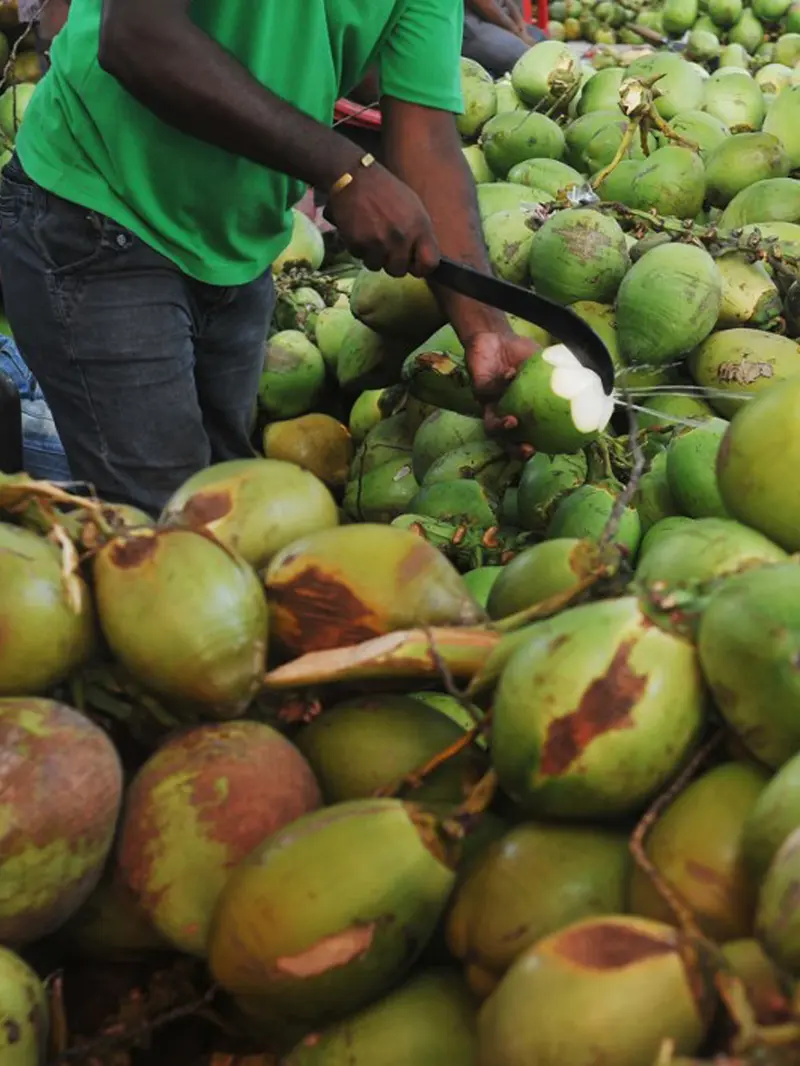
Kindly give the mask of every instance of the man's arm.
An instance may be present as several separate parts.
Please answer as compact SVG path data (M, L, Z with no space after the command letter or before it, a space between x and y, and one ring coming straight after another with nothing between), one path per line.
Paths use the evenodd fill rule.
M384 97L382 103L386 160L390 169L419 195L431 218L439 247L443 255L487 273L492 273L482 233L473 178L463 156L453 114ZM528 340L516 336L502 312L439 287L434 287L434 292L464 345L476 392L485 400L496 399L521 363L538 347Z
M300 111L265 88L229 53L193 23L189 15L190 0L104 0L99 50L99 64L160 119L177 129L253 162L289 175L324 191L349 172L355 181L335 197L332 212L346 245L374 269L384 267L394 273L426 273L439 261L428 218L417 197L378 164L367 169L359 166L363 153L355 144Z
M465 0L466 7L485 21L503 28L516 35L519 33L519 26L511 17L503 5L496 0Z

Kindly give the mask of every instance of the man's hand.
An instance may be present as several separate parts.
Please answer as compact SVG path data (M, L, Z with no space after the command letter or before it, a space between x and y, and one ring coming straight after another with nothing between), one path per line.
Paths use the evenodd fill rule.
M353 174L354 181L331 198L325 214L337 227L347 248L371 270L383 269L392 276L399 277L409 273L422 277L428 274L439 264L439 251L430 218L417 194L377 163L368 168L359 167Z
M484 404L485 410L484 418L487 432L496 434L511 431L517 427L517 419L512 416L499 417L494 406L526 360L541 350L541 346L532 339L518 336L512 332L496 333L478 333L468 340L466 347L466 360L477 398Z

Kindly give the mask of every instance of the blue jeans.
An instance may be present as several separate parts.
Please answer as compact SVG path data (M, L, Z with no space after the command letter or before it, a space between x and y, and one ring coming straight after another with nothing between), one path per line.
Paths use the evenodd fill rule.
M5 307L16 341L50 408L74 479L92 484L99 496L111 502L128 502L156 515L173 492L189 477L211 463L254 455L250 440L264 345L275 302L271 273L241 287L216 287L187 278L175 265L111 219L57 197L30 181L15 157L4 169L0 189L0 263Z

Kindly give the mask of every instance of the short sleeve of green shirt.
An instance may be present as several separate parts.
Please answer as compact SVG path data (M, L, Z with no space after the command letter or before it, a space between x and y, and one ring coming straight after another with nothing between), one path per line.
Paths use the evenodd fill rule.
M381 90L385 94L406 102L458 113L463 111L460 77L460 58L462 45L464 9L463 0L409 0L380 52Z

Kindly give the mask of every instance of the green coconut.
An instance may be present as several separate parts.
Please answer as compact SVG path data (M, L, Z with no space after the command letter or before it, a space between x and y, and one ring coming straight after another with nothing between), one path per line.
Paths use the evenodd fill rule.
M794 978L800 977L800 910L798 906L800 879L800 829L795 829L779 849L761 885L756 919L757 935L769 958L775 962L783 972L789 974Z
M719 229L724 230L736 229L750 224L776 222L786 222L793 223L800 220L800 181L789 178L771 178L758 181L739 192L725 209L719 221Z
M672 130L685 140L696 146L704 162L714 150L728 139L730 132L723 122L714 116L699 110L689 110L680 112L670 120L670 126ZM660 143L667 144L667 140L663 137Z
M419 490L419 485L414 476L410 456L399 456L363 473L358 472L347 482L342 503L342 508L346 516L354 521L388 523L406 510Z
M759 330L769 330L778 326L782 312L782 303L776 286L763 264L758 261L752 262L746 254L733 252L716 257L716 261L722 280L722 298L717 328L728 330L737 326L752 326ZM713 340L713 335L705 344Z
M458 888L447 920L447 938L452 954L465 964L467 980L478 995L489 994L522 951L574 921L624 910L630 859L624 834L618 831L530 822L512 829L483 852Z
M753 884L760 884L780 847L787 838L800 824L800 755L794 755L776 772L761 793L745 821L742 842L743 857Z
M617 330L621 353L626 362L644 365L658 365L670 362L696 347L710 334L719 316L722 288L721 277L711 256L699 247L683 244L668 244L654 248L632 266L620 285L616 300Z
M567 1066L586 1066L603 1061L620 1066L638 1066L655 1061L665 1045L678 1055L697 1053L713 1020L716 1001L713 985L702 969L687 967L686 959L697 957L697 946L665 924L616 915L584 919L548 936L519 956L479 1014L479 1066Z
M483 152L479 145L468 145L462 148L462 153L476 184L487 183L494 181L494 176L486 160Z
M621 67L613 67L593 73L583 88L577 108L578 114L583 115L593 111L604 110L612 110L619 102L619 92L625 73Z
M623 367L618 345L616 331L616 313L612 304L606 304L593 301L577 301L571 305L571 310L580 316L594 331L603 341L611 356L618 374Z
M740 44L732 43L726 45L722 50L719 56L718 64L720 68L727 67L732 67L747 70L750 62L749 56L747 50Z
M502 495L498 515L501 525L519 530L521 524L518 509L518 487L512 484L507 487ZM515 464L513 469L516 471L515 476L519 471L519 464Z
M0 695L25 695L44 691L64 680L86 662L93 650L95 627L91 595L81 576L70 567L55 544L25 529L0 521L0 581L4 606L0 628L3 635L0 641Z
M327 414L310 414L268 425L263 433L263 449L267 459L287 462L311 473L331 488L340 488L345 482L354 451L351 435L344 424Z
M349 393L359 393L366 389L377 389L396 384L403 361L409 350L409 342L381 334L356 319L348 331L340 349L336 365L336 375L340 388Z
M302 266L316 270L320 269L324 260L325 248L322 234L313 221L297 208L292 208L292 233L288 245L273 261L272 272L277 275L294 266Z
M595 191L603 202L618 202L628 206L633 206L634 197L633 192L633 183L636 177L646 164L646 160L632 159L623 159L617 165L612 172L600 182ZM593 180L598 177L595 173Z
M45 989L34 970L18 956L5 948L0 947L0 1051L0 1060L4 1066L38 1066L48 1060L49 1042L49 1026L48 1001Z
M565 345L553 345L530 357L523 365L501 398L497 408L501 416L513 416L519 421L513 435L549 455L562 452L574 452L597 437L609 422L613 411L614 399L606 394L596 372L582 366Z
M270 418L290 418L312 411L321 398L325 385L325 363L319 349L299 330L285 330L273 335L267 343L258 394L261 407Z
M664 32L673 37L680 38L692 27L698 16L698 5L697 0L666 0L662 9L662 23Z
M273 559L266 573L265 582L274 632L283 645L296 653L343 647L397 630L422 626L478 624L485 616L468 592L455 568L437 549L410 531L374 524L358 524L324 531L297 540Z
M627 128L627 122L618 120L605 125L592 136L586 147L583 158L583 166L586 171L593 174L610 165L616 157L622 144ZM644 158L644 152L640 139L635 139L627 152L631 158ZM654 134L648 134L648 152L655 150L657 146ZM594 114L602 114L602 112L596 112L584 117L589 118Z
M749 1003L760 1025L778 1024L785 1020L787 1009L787 987L785 977L765 953L761 945L753 938L744 938L726 943L721 948L722 955L735 976L742 982Z
M740 133L730 137L712 152L706 161L706 176L707 198L712 205L724 207L742 190L757 181L788 176L791 166L790 160L779 139L771 133Z
M800 32L800 5L797 0L793 0L786 14L786 28L787 32L796 33Z
M478 567L469 571L463 575L465 585L476 600L482 607L486 608L489 597L496 582L505 569L503 565L487 565Z
M267 839L233 872L223 891L214 918L209 941L210 967L216 982L229 993L252 997L282 1016L285 1022L301 1022L310 1027L351 1014L388 992L408 971L432 935L454 883L454 875L437 836L433 818L395 799L363 799L340 804L307 815Z
M728 34L729 43L740 44L751 56L764 41L765 35L763 25L747 6L739 20L731 29Z
M483 233L491 264L495 275L506 281L519 285L525 284L528 278L531 249L534 238L534 229L530 211L525 208L518 208L508 211L498 212L488 217L483 224Z
M773 57L775 62L792 68L800 58L800 33L784 33L775 41ZM778 3L782 0L761 0L762 3ZM786 3L784 9L788 8L788 3Z
M530 48L517 62L512 71L512 85L521 100L529 106L533 107L545 102L552 105L558 104L579 85L581 73L579 61L567 44L555 41L543 41Z
M698 397L679 393L661 392L651 396L647 391L637 393L640 383L635 367L630 369L630 386L633 396L641 408L637 413L639 426L643 429L661 429L685 425L693 425L715 416L715 411L706 401Z
M313 333L318 315L326 306L324 299L315 289L309 286L300 286L279 294L277 298L273 321L276 329L283 331L298 330L306 334Z
M355 455L350 471L350 478L362 477L384 464L399 459L410 459L413 438L404 413L400 412L379 422L369 430Z
M752 933L757 885L751 880L743 858L743 828L768 780L766 772L744 763L732 762L715 767L691 783L665 811L648 837L645 852L662 878L676 889L691 911L705 935L717 941L746 937ZM677 919L657 891L650 876L636 866L633 871L628 903L632 913L671 924Z
M495 495L499 495L501 489L512 479L519 467L519 463L509 457L508 452L497 441L488 440L478 440L461 445L438 458L428 469L421 483L426 486L440 482L462 479L474 481Z
M670 489L667 473L667 453L663 450L655 456L648 471L641 477L634 502L639 519L643 536L660 521L679 513L679 509Z
M418 481L422 482L428 470L436 460L464 444L487 440L482 420L442 409L435 409L425 420L414 435L413 446L413 465L414 473Z
M715 24L724 30L730 29L737 23L743 12L743 5L742 0L709 0L709 5L708 12Z
M497 95L492 77L480 64L469 58L462 57L460 62L461 68L461 87L463 102L463 112L456 117L456 125L461 136L468 140L476 138L487 121L495 115L497 108Z
M698 154L687 148L674 145L658 148L640 168L633 180L631 188L633 206L641 210L654 210L661 215L670 215L680 218L693 218L702 208L705 190L705 174L703 164Z
M385 402L389 389L375 389L362 392L355 401L351 409L348 424L348 428L354 443L358 444L362 443L368 432L386 418L389 413L386 409Z
M497 524L497 497L476 481L456 478L423 485L412 498L406 508L407 512L453 523L457 526L464 525L490 528Z
M728 423L721 419L710 419L700 426L678 433L670 443L666 453L666 469L670 493L680 512L692 518L729 517L728 512L721 499L716 480L716 460Z
M135 531L110 541L93 558L93 577L98 614L105 641L120 664L141 684L163 698L215 718L231 718L243 713L261 686L265 667L268 628L267 607L259 581L251 566L202 530L171 528Z
M509 173L509 181L519 183L551 194L553 198L573 187L582 185L585 181L585 177L573 168L557 159L540 158L527 160L514 166Z
M499 211L512 210L521 206L530 205L551 200L552 196L545 190L536 189L524 184L509 181L483 184L477 186L476 192L480 217L482 221Z
M800 683L797 679L795 663L800 645L800 617L797 594L800 589L800 569L793 562L751 570L730 578L714 592L701 619L698 646L703 670L721 715L750 751L766 765L776 768L800 750L800 731L796 711Z
M780 63L768 63L757 71L753 76L763 94L776 96L792 84L793 72L791 68Z
M138 772L127 791L125 812L118 845L118 866L125 884L153 925L174 948L185 953L204 957L213 910L232 869L267 837L322 804L320 790L311 768L295 746L266 724L251 721L204 726L178 736L160 748Z
M537 451L526 463L520 478L518 497L519 518L523 528L532 531L544 531L560 498L586 483L588 469L585 452L565 453L552 456Z
M493 619L501 619L545 601L572 588L589 575L596 560L590 545L575 538L551 539L524 549L508 563L494 583L487 605L489 616Z
M745 72L740 72L727 68L723 74L713 75L703 83L702 109L720 119L734 134L742 132L757 131L761 128L765 115L765 102L757 83Z
M559 159L563 153L565 145L563 133L555 121L538 112L519 113L515 112L506 112L498 115L486 123L481 138L481 147L487 162L493 172L501 177L505 177L513 166L533 158L548 158Z
M688 365L693 378L697 384L706 389L711 405L724 417L730 418L748 405L751 397L800 375L800 343L789 338L755 329L727 329L710 337L690 355Z
M646 618L633 596L570 609L528 629L528 639L513 653L502 674L495 696L491 746L493 762L504 790L528 813L559 817L602 819L636 811L664 786L696 740L703 718L703 689L692 645Z
M427 283L422 279L409 274L401 278L393 277L383 271L375 272L363 269L356 278L350 298L350 309L355 318L374 331L415 344L421 343L443 324L443 315Z
M527 110L526 106L521 100L513 86L510 74L506 74L495 82L497 101L497 113L512 111L522 111Z
M581 173L586 173L588 168L586 164L586 153L590 142L595 135L609 127L620 128L624 130L625 122L618 107L605 110L593 111L585 114L569 124L565 132L565 161Z
M314 327L314 339L327 368L335 372L339 354L347 335L355 320L349 307L339 306L325 307L317 316Z
M674 526L643 546L636 573L637 581L646 586L660 582L671 585L685 585L708 582L746 568L760 567L766 564L784 561L786 557L780 548L755 530L729 519L704 518Z
M599 541L604 535L622 487L613 481L599 484L587 484L561 499L554 511L547 529L547 538L575 538ZM641 525L637 511L632 506L626 506L621 514L613 542L624 549L629 556L635 556L641 537Z
M566 304L581 300L608 302L613 299L629 265L629 258L624 232L614 219L590 208L573 208L556 213L535 232L530 249L530 276L536 290L545 297Z
M122 771L116 751L104 732L72 708L48 699L21 697L0 699L0 856L0 942L7 945L24 945L55 932L84 903L98 883L113 840L122 794ZM2 1052L3 1029L0 1025L0 1060L5 1064ZM0 981L0 1018L3 1010L3 993Z
M464 728L441 712L409 696L383 695L361 697L329 707L298 735L296 743L313 770L328 804L370 797L379 790L395 786L438 754L463 739ZM467 749L444 764L413 791L413 799L422 803L436 802L461 803L482 774L482 766L473 749Z
M676 54L667 52L649 54L634 60L627 68L628 77L645 78L655 76L661 76L657 83L658 93L655 102L656 109L663 118L669 121L675 115L683 111L701 109L706 81L700 72Z
M483 417L483 408L475 396L470 375L463 354L453 354L424 345L408 356L402 364L401 378L411 397L433 406L475 418Z
M291 462L274 459L253 458L225 462L210 467L190 477L164 506L161 523L208 531L224 546L234 551L256 569L262 569L278 551L297 538L339 524L335 500L321 479Z
M792 377L764 390L740 410L729 427L720 452L717 471L721 495L730 512L737 518L758 530L791 553L800 550L800 494L786 487L796 483L794 473L800 460L800 438L796 432L800 400L800 377Z
M780 91L769 107L763 126L764 131L777 137L780 141L790 161L791 169L800 167L800 85L791 85Z
M444 969L420 972L384 998L349 1017L303 1039L282 1061L284 1066L397 1066L400 1062L419 1066L471 1066L475 1061L477 1051L475 1002L459 974Z
M684 53L686 59L700 64L713 62L720 55L721 47L717 34L708 30L700 29L695 29L688 36Z

